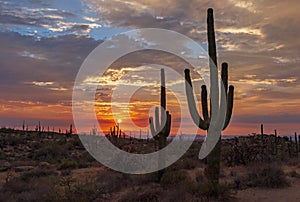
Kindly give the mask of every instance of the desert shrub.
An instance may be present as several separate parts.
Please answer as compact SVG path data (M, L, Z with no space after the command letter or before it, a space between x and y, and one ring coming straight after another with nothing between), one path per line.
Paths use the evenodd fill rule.
M72 173L73 172L69 169L65 169L67 170L62 170L60 174L62 176L70 176Z
M300 164L300 156L296 156L298 157L288 159L288 162L287 160L286 165L290 166L297 167L299 168Z
M25 138L24 138L20 136L12 136L6 135L8 136L5 136L3 140L4 144L12 146L16 146L20 144L25 144L26 142Z
M194 158L182 158L180 159L175 163L169 167L169 170L175 170L186 169L190 170L188 169L193 169L197 167L199 162L199 159L196 159L194 155Z
M279 149L277 156L277 158L281 161L287 161L289 158L289 154L287 152L280 150Z
M112 192L108 192L101 182L97 181L90 181L83 183L78 183L72 176L68 175L66 176L62 176L57 184L62 191L57 194L57 201L79 201L77 202L86 201L108 201L104 199L107 193L111 193Z
M57 178L53 172L47 172L39 170L35 171L27 172L18 177L13 178L4 184L0 192L0 201L53 201L55 197L56 189L53 185L57 179Z
M75 184L71 189L66 191L64 197L68 201L79 201L77 202L86 201L98 201L101 199L103 199L104 189L98 184L87 183L85 184Z
M97 178L95 183L102 187L104 192L108 194L112 194L111 193L120 191L123 188L129 186L131 186L131 181L129 176L125 174L120 173L113 171L106 171L99 173L99 174L98 178Z
M70 143L72 144L73 148L78 147L83 147L82 143L78 136L74 136L72 139L72 141Z
M55 143L49 143L51 144L46 144L39 149L35 152L30 154L28 157L33 159L35 160L53 162L59 162L66 157L67 153L67 150L62 146Z
M39 142L32 142L34 143L30 143L32 144L30 145L32 149L36 150L40 149L45 145L43 143Z
M12 167L25 166L35 166L36 164L36 162L29 160L19 160L11 162Z
M164 173L161 179L160 184L165 188L170 186L179 185L181 183L182 183L186 182L190 180L186 172L182 170L179 170L175 171L168 171Z
M90 165L90 163L88 163L80 161L78 164L78 168L88 168Z
M66 160L68 161L64 161L60 166L59 169L61 170L70 169L74 169L78 167L78 163L76 161L72 160Z
M87 151L85 151L81 153L79 157L81 163L85 162L89 163L93 162L97 162L96 161Z
M300 174L299 174L294 170L290 172L287 174L291 177L296 178L300 178Z
M135 186L139 187L144 185L147 184L156 183L157 181L157 173L150 173L146 174L136 175L126 174L122 174L122 181L123 179L126 183L132 185L130 186Z
M285 175L283 171L277 166L268 165L266 166L258 169L250 173L246 179L244 180L247 186L250 187L256 187L275 188L280 188L284 187L289 186L289 184L285 177Z
M161 192L159 190L155 190L151 189L149 190L143 191L139 193L132 193L130 192L128 193L119 200L119 202L157 202L159 201Z
M216 199L219 201L234 201L233 193L229 185L225 184L213 184L209 182L207 182L199 185L198 189L198 193L202 199L209 201L212 199Z
M58 173L52 170L44 170L40 169L36 169L28 172L24 172L21 176L18 177L24 181L27 181L33 178L37 178L51 176L57 176L58 174Z
M0 160L5 160L6 159L6 155L4 151L0 149Z

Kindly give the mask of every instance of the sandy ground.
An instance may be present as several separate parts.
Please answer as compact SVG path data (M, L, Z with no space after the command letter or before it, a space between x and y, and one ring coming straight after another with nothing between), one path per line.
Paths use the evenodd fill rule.
M247 202L252 202L257 201L257 202L261 201L266 202L300 202L300 179L293 179L290 187L278 189L271 189L253 188L240 191L239 190L236 196L238 200L238 201Z

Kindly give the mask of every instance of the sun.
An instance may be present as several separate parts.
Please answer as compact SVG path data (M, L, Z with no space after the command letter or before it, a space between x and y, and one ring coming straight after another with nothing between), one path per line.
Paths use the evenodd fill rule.
M123 120L119 119L117 121L118 124L122 123L122 121Z

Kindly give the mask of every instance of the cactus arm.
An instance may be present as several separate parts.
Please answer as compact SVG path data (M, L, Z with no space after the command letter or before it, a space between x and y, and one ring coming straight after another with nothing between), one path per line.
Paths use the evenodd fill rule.
M161 126L159 122L159 108L157 107L155 107L155 121L156 131L159 132L161 131Z
M155 140L158 140L159 137L157 131L156 133L154 126L153 119L151 116L149 119L149 122L151 134Z
M167 117L165 129L165 133L164 133L166 137L168 137L170 133L171 127L171 114L169 114L168 110L167 112Z
M166 123L166 117L167 119L165 111L166 109L166 95L165 78L165 73L164 69L161 69L161 94L160 98L161 114L160 130L161 130L165 127L163 125L167 124Z
M189 69L185 69L185 77L186 83L185 81L186 91L186 95L188 103L189 110L193 121L198 127L204 130L205 130L209 127L208 126L200 116L197 109L195 102L193 91L193 88L190 76L190 71Z
M231 119L233 109L234 95L234 86L230 85L232 86L229 86L229 90L227 98L227 108L226 117L223 129L224 131L229 124Z
M234 87L232 86L229 87L229 93L228 90L228 64L226 63L222 63L221 78L222 82L221 86L222 84L224 86L225 94L227 99L227 103L226 106L227 106L225 122L223 128L223 130L225 130L229 123L232 115L233 104L234 92Z
M205 85L202 85L201 88L201 97L202 111L204 120L208 125L209 121L208 110L207 95L207 90Z
M223 86L224 86L226 96L227 96L228 90L228 63L222 63L221 77Z

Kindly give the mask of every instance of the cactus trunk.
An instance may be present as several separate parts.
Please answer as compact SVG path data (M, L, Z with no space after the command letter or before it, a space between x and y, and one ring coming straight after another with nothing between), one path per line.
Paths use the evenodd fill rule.
M294 135L295 137L295 151L297 155L299 150L298 147L298 142L297 138L297 134L296 131Z
M264 127L262 123L261 125L261 136L262 142L264 139Z
M277 157L278 151L278 137L276 128L274 132L275 134L275 141L274 139L275 145L275 153Z

